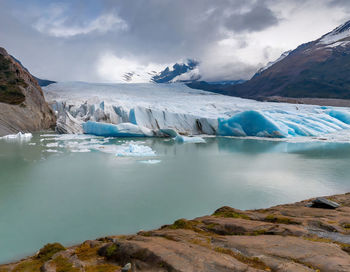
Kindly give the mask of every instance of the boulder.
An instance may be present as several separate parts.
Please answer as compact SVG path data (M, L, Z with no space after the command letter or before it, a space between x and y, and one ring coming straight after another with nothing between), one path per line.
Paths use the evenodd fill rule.
M332 209L335 209L341 206L337 203L333 201L329 200L325 198L319 197L321 198L316 198L316 199L312 201L311 207L314 208Z

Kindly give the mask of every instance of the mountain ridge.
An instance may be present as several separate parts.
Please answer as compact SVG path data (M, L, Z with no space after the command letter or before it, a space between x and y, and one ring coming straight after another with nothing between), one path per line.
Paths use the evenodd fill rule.
M350 20L342 25L327 33L318 39L313 41L302 44L292 51L286 56L275 62L266 69L260 70L249 80L241 84L232 86L216 86L212 88L207 88L206 90L228 95L261 100L269 100L269 97L275 96L297 98L318 98L341 99L350 99Z

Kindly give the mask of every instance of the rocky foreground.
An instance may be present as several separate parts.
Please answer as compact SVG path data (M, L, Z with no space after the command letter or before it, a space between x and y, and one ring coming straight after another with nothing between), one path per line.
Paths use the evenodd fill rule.
M176 221L171 225L166 225L157 230L147 231L142 231L135 235L117 236L111 236L85 242L79 245L67 248L57 243L45 245L36 255L15 263L0 266L0 272L10 271L23 272L41 271L46 272L73 272L84 271L88 272L137 271L275 271L283 272L324 271L350 271L350 193L342 195L331 196L326 198L341 204L337 209L314 208L307 205L313 200L308 200L292 204L278 206L266 209L243 211L227 207L223 207L215 211L213 215L200 217L190 220L181 219Z

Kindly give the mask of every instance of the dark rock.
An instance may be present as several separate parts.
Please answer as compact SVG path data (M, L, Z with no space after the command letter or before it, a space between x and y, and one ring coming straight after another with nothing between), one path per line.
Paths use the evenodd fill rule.
M314 208L332 209L335 209L339 207L340 205L337 203L324 198L317 198L313 201L312 202L311 207Z

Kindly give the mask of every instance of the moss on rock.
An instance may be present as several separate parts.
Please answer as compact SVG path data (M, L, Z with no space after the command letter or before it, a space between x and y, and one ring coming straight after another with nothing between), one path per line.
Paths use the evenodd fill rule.
M22 91L20 87L28 87L24 80L19 77L19 72L13 64L0 53L0 102L9 104L13 104L17 105L23 103L25 99L25 96Z

